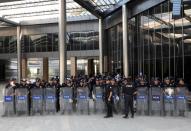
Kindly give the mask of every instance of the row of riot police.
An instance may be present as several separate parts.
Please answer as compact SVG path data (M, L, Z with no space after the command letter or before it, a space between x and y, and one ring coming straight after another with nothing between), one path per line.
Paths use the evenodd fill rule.
M168 78L165 78L164 82L162 83L158 80L160 79L154 79L151 84L147 84L144 80L145 79L141 79L139 83L138 83L136 87L137 91L136 100L136 110L137 114L153 115L158 114L166 116L167 115L173 116L176 115L183 116L187 115L185 114L188 110L187 105L187 97L189 94L188 90L183 80L184 79L179 79L177 83L176 83Z
M10 80L9 84L5 87L4 92L4 103L3 101L4 107L4 115L8 116L16 114L18 115L25 114L33 115L37 113L43 114L44 112L47 113L55 113L59 111L62 113L66 113L66 112L70 113L75 110L80 112L83 113L85 112L89 114L89 99L90 91L87 85L88 82L84 79L81 79L79 82L70 80L72 79L67 79L61 86L59 83L59 79L53 78L50 81L46 83L38 79L33 83L28 83L24 78L19 85L15 79Z
M19 115L23 114L28 115L33 115L37 113L43 114L43 111L55 113L59 108L59 100L57 96L58 96L59 92L59 84L57 80L52 80L47 84L39 79L35 79L37 80L33 83L28 83L26 79L22 79L20 84L16 83L16 80L14 79L13 78L5 88L3 92L4 96L4 114L5 116L9 115L13 115L15 114Z
M183 80L184 79L179 79L177 83L175 83L175 81L168 79L170 78L165 78L164 82L160 82L158 78L153 79L150 83L146 82L144 78L138 78L135 82L134 80L133 82L131 78L124 78L120 81L115 80L117 79L111 78L108 78L104 79L97 79L95 89L96 91L96 88L101 88L103 92L103 99L105 103L106 107L107 114L104 118L108 118L113 116L113 112L117 113L121 112L125 114L124 118L128 118L129 110L131 111L131 116L133 119L135 111L137 115L157 115L157 114L162 116L169 115L173 116L174 115L185 116L188 110L187 105L187 97L189 94L189 92ZM97 93L95 92L95 96Z
M106 77L92 77L88 79L82 78L67 79L63 84L59 84L59 79L57 78L50 79L50 81L46 83L37 78L35 83L28 83L24 78L19 85L13 80L7 85L4 91L4 115L15 114L32 114L38 113L42 114L43 112L50 113L54 113L59 111L62 113L70 113L76 111L82 113L90 113L90 105L89 101L90 99L94 101L93 108L92 110L96 113L101 112L107 112L105 117L108 118L113 116L113 112L116 113L123 113L125 114L124 118L128 118L129 110L131 111L131 117L133 118L135 113L141 115L156 115L154 114L166 115L170 114L171 115L177 114L183 116L187 110L186 97L188 92L183 80L181 78L177 84L169 80L171 79L166 78L163 83L158 80L160 79L154 79L148 84L143 78L139 78L134 81L130 78L126 78L116 79L115 77Z

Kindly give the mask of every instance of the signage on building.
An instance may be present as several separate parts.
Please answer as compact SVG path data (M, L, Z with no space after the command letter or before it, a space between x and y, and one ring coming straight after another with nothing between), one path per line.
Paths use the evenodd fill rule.
M183 17L183 13L182 12L183 8L182 4L183 4L182 0L173 0L173 5L172 14L172 18L175 19L179 19Z

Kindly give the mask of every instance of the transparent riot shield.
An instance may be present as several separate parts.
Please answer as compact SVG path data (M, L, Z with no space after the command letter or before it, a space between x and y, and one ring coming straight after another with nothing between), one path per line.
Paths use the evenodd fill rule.
M43 90L42 88L32 88L31 91L31 115L33 115L37 113L40 113L42 116L43 112L43 93L44 95Z
M89 89L86 87L81 87L77 88L77 112L80 112L81 114L86 113L90 114L89 105Z
M50 87L46 87L44 90L44 98L45 112L49 114L50 113L54 113L52 114L56 113L56 98L57 100L56 95L56 88Z
M112 94L113 100L113 112L117 114L120 112L120 100L119 96L120 92L120 90L117 86L113 88L113 96Z
M188 115L188 111L187 96L187 88L185 87L176 87L175 91L176 93L175 92L176 96L175 95L176 100L175 98L176 104L176 114L179 116L187 116Z
M164 90L164 115L168 115L172 116L175 115L175 92L173 87L166 87Z
M15 98L14 93L14 89L11 85L10 87L4 89L4 95L3 108L3 112L4 112L3 116L13 116L15 113L15 102L14 104L15 100L14 101Z
M104 99L103 96L103 88L99 87L101 86L96 86L94 89L94 93L95 97L94 100L95 98L94 105L94 112L97 113L103 113L105 110L105 105L103 99Z
M125 112L125 102L124 98L123 89L124 88L120 87L120 98L119 96L120 107L119 107L122 114L126 113Z
M61 88L60 89L60 109L62 114L67 113L65 112L69 113L72 113L73 109L72 106L73 108L73 89L70 87L63 87Z
M26 88L17 88L15 91L15 99L16 113L18 115L27 115L29 114L29 110L28 106L29 108L28 103L28 89Z
M136 113L139 115L148 115L149 113L149 90L147 86L143 86L145 87L138 87L137 90L137 94L136 109Z
M161 115L162 117L163 113L163 95L162 88L160 87L152 87L150 88L149 103L149 109L150 113L148 114L153 115Z

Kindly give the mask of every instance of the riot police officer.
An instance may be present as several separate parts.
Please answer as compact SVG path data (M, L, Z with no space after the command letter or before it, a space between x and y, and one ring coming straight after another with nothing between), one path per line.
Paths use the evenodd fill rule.
M175 83L168 77L167 76L164 80L162 87L165 95L167 96L171 96L174 95Z
M15 107L16 105L16 114L19 115L23 113L28 113L29 116L30 114L30 102L31 104L30 97L30 87L28 82L27 79L22 78L20 83L18 87L17 85L17 89L15 91L16 101L15 105L16 103ZM20 105L18 101L20 101L19 96L27 96L26 98L22 98L22 102L23 100L28 104L22 105L23 106L25 107L20 107L21 105ZM21 108L22 108L24 109L22 110ZM26 105L26 107L24 106Z
M169 78L168 77L164 79L164 82L162 88L163 86L164 101L164 108L163 106L164 110L164 114L165 113L164 115L170 115L173 116L175 112L175 98L174 100L175 96L175 85L173 81Z
M113 93L112 92L113 102L114 102L113 105L113 109L114 113L116 113L117 115L118 111L119 107L118 109L119 105L119 99L120 91L118 85L118 84L114 78L112 78L111 81L111 85Z
M99 87L100 87L100 78L97 77L95 81L95 84L93 88L92 97L94 101L96 99L95 94L96 96L96 88Z
M163 96L162 89L161 85L162 86L159 78L158 77L154 77L151 79L150 86L150 99L149 103L150 109L150 115L156 115L154 114L162 115L163 113Z
M146 115L150 112L148 112L149 106L148 108L149 104L148 105L149 101L149 90L148 85L145 79L144 78L140 78L136 87L137 92L136 99L136 113L138 114L142 114Z
M132 78L126 78L128 79L124 79L124 84L122 88L122 92L124 96L125 112L125 116L122 117L124 118L128 118L129 110L130 107L131 114L131 118L134 118L134 113L133 102L133 98L135 94L136 96L136 90L131 79Z
M40 78L36 78L36 81L32 84L31 88L43 88L41 85L41 79Z
M113 108L112 110L113 106L113 99L112 94L113 96L113 91L110 80L111 80L111 78L107 78L105 89L105 101L107 108L107 115L103 118L108 118L113 117Z
M10 79L9 83L6 85L3 91L3 95L6 96L12 96L13 97L13 101L14 101L15 97L15 89L19 87L19 85L20 84L16 83L16 79L15 78L11 78L13 79ZM15 102L13 102L13 109L13 113L15 113ZM3 116L2 114L3 117L6 116L6 112Z
M102 77L101 79L100 77L99 84L100 82L100 87L101 87L103 92L102 93L102 100L105 101L105 92L106 82L104 77Z
M10 79L9 83L4 87L6 88L10 88L10 87L14 89L18 87L19 85L20 84L16 83L16 79L15 78L11 78L13 79Z
M91 76L88 81L87 84L88 84L89 92L89 97L92 98L92 94L95 83L95 77L93 76Z
M176 109L179 116L185 116L185 112L187 111L187 104L186 100L188 95L189 95L189 92L187 86L182 78L180 78L177 83L176 88L175 86L176 101Z
M161 87L161 84L159 78L155 77L156 78L152 78L150 85L150 87Z
M60 93L59 95L60 91L60 85L58 76L56 76L53 81L54 88L56 89L56 99L57 97L56 102L56 107L57 113L60 109L60 105L59 100Z
M168 77L167 76L164 80L162 87L165 89L166 88L170 87L174 87L175 85L173 80L172 80Z
M19 87L20 88L25 88L29 89L29 84L27 84L27 80L26 79L22 79L20 84Z

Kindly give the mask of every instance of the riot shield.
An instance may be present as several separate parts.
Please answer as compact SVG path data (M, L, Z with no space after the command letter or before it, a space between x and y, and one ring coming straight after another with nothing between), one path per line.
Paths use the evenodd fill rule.
M28 89L26 88L17 88L15 91L15 99L16 113L18 115L25 115L29 114L29 110L28 106L29 108L28 103Z
M73 89L70 87L63 87L61 88L60 89L60 109L62 114L66 112L71 113L73 110L72 106L73 104Z
M89 105L89 95L88 97L89 93L89 89L86 87L81 87L77 88L77 111L81 113L82 114L85 112L89 114L90 114Z

